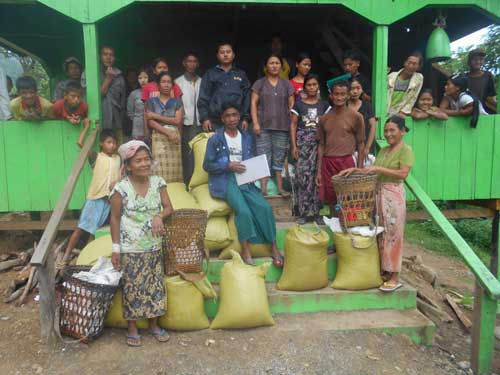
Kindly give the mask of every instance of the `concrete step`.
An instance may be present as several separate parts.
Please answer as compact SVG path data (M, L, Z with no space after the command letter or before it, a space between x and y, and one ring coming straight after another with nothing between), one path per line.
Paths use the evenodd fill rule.
M271 328L277 332L284 332L303 331L306 324L308 332L349 332L360 331L383 332L392 335L401 334L405 334L417 345L433 345L435 330L435 325L427 318L416 309L407 309L405 310L379 310L357 311L326 312L303 314L281 314L274 317L276 325Z
M280 291L275 289L275 284L267 284L267 290L271 312L274 314L293 314L323 312L346 311L389 310L399 310L412 309L416 308L416 290L408 286L405 286L391 293L385 293L381 292L377 289L373 289L360 291L348 291L338 290L328 287L319 290L302 292L288 291ZM205 311L209 317L215 317L218 308L219 300L210 299L205 301ZM218 285L213 286L218 290Z

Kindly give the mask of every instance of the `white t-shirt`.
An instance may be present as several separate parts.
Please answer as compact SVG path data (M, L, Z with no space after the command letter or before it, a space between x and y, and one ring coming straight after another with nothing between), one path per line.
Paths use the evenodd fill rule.
M461 92L463 93L460 93L457 101L456 101L452 98L448 96L447 97L449 101L450 109L456 110L461 109L470 104L473 103L474 99L470 95L465 92ZM481 102L479 100L479 114L482 115L488 115L488 114L485 110Z
M230 161L233 162L241 162L242 160L242 137L240 132L238 131L237 135L236 137L232 137L225 133L224 134L229 149Z

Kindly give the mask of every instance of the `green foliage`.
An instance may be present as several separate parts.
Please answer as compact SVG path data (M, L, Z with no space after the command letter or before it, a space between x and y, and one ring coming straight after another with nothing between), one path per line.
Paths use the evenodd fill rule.
M423 222L409 222L405 227L405 239L412 243L418 244L429 250L437 252L447 256L461 259L459 254L452 244L433 221L425 221ZM483 262L489 267L490 257L491 231L491 219L463 219L459 220L450 220L450 222Z
M457 73L466 73L469 69L467 63L467 56L471 49L479 48L479 47L484 49L486 54L485 59L484 69L495 72L497 72L500 66L500 25L493 25L489 26L487 35L486 35L482 44L477 46L472 46L465 49L460 48L452 57L452 59L440 64L447 71L454 74Z
M39 61L29 56L22 56L15 53L0 46L0 53L6 57L15 57L19 61L23 68L25 74L33 77L37 82L39 95L46 98L50 100L51 99L50 90L50 81L49 76L47 72ZM15 91L15 82L12 83L14 87L13 91Z

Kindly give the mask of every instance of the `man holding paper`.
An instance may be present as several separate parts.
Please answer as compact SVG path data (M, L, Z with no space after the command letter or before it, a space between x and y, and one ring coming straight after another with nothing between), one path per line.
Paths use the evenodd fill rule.
M250 251L250 243L257 244L272 244L272 254L273 264L279 267L283 267L283 257L275 247L276 229L275 219L272 209L259 190L252 182L238 185L235 174L243 174L247 171L243 161L253 158L253 138L248 133L239 131L240 113L237 107L231 104L224 104L222 109L221 119L225 129L218 129L208 142L203 166L209 175L209 189L212 197L225 200L232 208L235 214L235 223L242 248L242 257L246 264L254 265Z

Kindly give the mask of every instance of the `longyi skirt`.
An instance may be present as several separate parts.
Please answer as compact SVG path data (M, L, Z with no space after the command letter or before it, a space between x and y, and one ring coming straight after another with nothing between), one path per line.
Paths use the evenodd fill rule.
M163 277L164 276L163 267L162 251L151 251L153 252L133 253L122 253L121 258L123 293L123 315L125 320L138 320L146 318L154 318L165 314L166 308L165 304L166 296Z
M160 176L168 183L177 182L183 182L182 162L181 143L177 144L175 142L171 141L164 135L154 131L152 137L152 149L154 158L158 163L153 172L153 174ZM178 133L178 130L171 127L169 129Z

